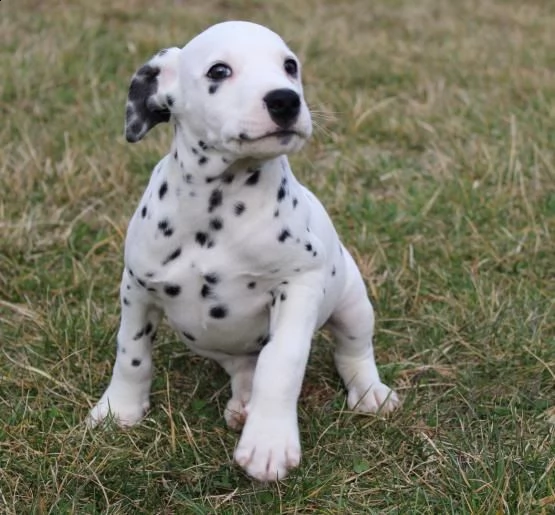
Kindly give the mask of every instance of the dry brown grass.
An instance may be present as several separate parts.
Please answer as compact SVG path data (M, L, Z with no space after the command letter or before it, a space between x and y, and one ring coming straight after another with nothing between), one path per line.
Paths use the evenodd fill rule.
M554 283L555 275L555 60L555 6L548 0L504 0L259 1L149 2L145 0L57 1L21 0L1 3L0 170L0 504L4 513L551 513L555 505L554 433L555 365ZM403 410L390 420L346 413L342 388L332 366L327 335L321 335L308 370L300 406L304 460L301 469L282 485L254 486L230 461L237 436L225 430L221 415L228 394L226 380L215 366L189 354L168 330L159 339L152 413L138 429L88 433L81 422L108 380L118 319L117 288L126 225L154 164L167 147L170 134L161 128L136 147L125 144L122 137L124 102L130 74L159 48L183 43L207 25L223 19L250 19L270 26L285 37L305 62L306 92L319 127L311 144L293 159L297 175L321 197L363 270L378 311L377 353L384 377L406 396Z

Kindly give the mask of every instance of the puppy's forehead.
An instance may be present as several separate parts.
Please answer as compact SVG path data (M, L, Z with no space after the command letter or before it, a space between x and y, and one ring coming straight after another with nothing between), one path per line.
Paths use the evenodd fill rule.
M183 49L184 53L194 58L198 61L205 61L218 56L218 54L229 55L240 53L245 56L270 52L285 54L291 52L280 36L266 27L254 23L241 21L230 21L214 25L204 31L190 41Z

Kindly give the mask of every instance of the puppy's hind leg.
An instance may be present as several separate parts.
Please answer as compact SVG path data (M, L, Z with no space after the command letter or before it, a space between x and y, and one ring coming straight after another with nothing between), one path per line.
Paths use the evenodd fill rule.
M253 379L258 356L246 355L248 356L236 356L218 360L220 364L226 371L230 375L232 395L227 404L224 413L224 417L228 427L236 431L240 431L246 422L247 414L247 405L251 398Z
M95 426L110 416L121 426L130 426L135 424L144 416L150 405L149 399L152 377L152 345L155 333L161 317L161 312L150 303L147 292L132 279L125 270L121 286L122 313L120 326L117 337L117 353L110 384L98 402L91 411L87 420L88 426Z
M343 380L348 391L348 405L350 409L363 412L378 412L387 413L396 408L400 403L397 394L387 386L381 382L375 361L372 343L374 324L374 313L373 308L368 298L365 286L359 271L352 257L345 250L344 254L346 262L346 282L344 291L329 321L329 326L337 342L334 359L339 373Z

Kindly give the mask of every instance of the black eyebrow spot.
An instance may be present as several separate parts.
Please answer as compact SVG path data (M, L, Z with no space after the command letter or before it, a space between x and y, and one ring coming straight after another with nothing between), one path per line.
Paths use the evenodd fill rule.
M256 282L254 281L252 281L247 284L247 288L252 289L254 289L256 286Z
M281 242L285 242L286 239L292 236L289 230L285 228L280 233L278 237L278 241Z
M133 359L131 362L131 364L133 367L137 367L141 365L141 360L139 359Z
M209 94L213 94L218 90L219 86L218 84L211 84L208 89Z
M164 286L164 290L166 294L172 297L179 295L181 291L181 286L177 285L168 284Z
M239 216L245 211L246 207L244 203L244 202L239 201L235 203L234 207L234 211L237 216Z

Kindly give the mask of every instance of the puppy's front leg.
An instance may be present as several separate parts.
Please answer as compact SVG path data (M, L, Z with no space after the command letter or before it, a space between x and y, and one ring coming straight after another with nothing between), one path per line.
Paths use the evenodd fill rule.
M235 455L236 462L245 469L248 474L261 481L279 480L285 477L288 471L299 464L301 455L297 415L297 401L301 388L310 349L311 340L317 323L318 309L322 295L321 288L309 286L319 282L308 281L301 284L291 285L277 298L273 308L270 341L261 352L256 366L251 399L247 409L248 415Z
M110 384L98 402L88 416L87 423L91 426L97 425L111 414L116 422L122 426L131 426L138 422L144 415L149 407L149 400L152 377L152 344L157 327L161 317L161 312L150 303L148 293L128 272L124 271L120 292L122 312L120 326L117 337L117 353Z

